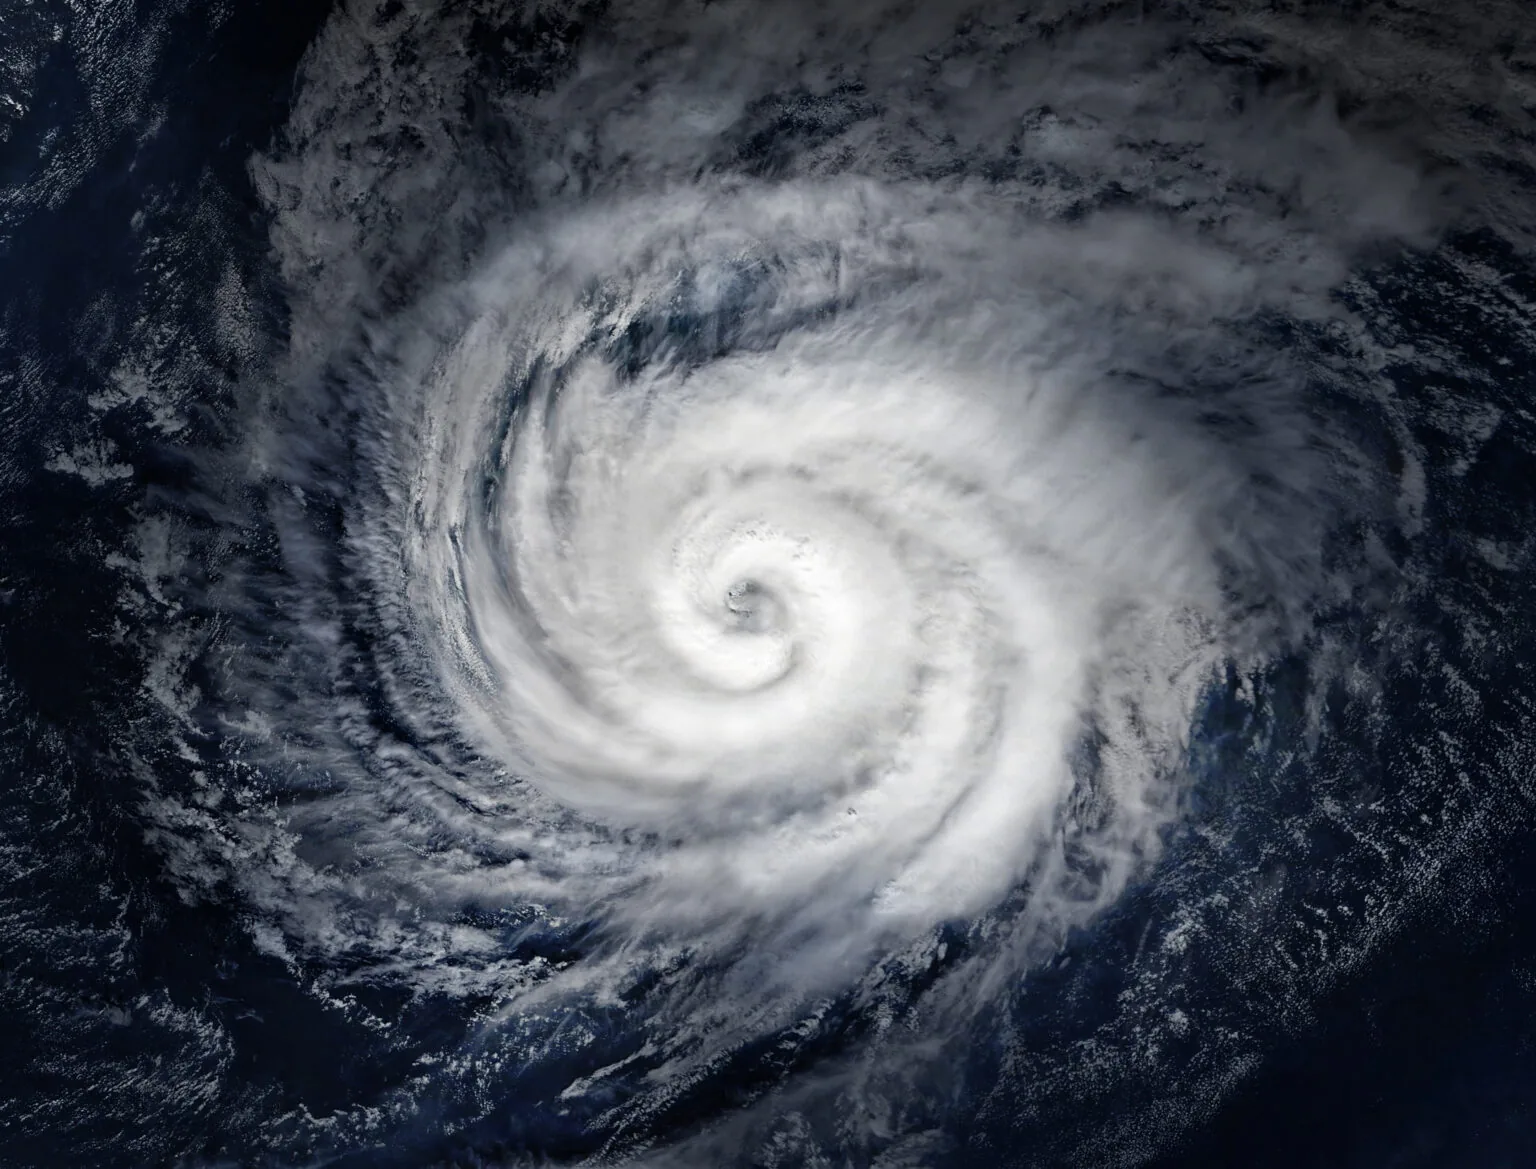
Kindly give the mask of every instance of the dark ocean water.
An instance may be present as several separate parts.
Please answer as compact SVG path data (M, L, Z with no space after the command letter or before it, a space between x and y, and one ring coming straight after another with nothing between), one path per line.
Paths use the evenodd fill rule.
M393 264L367 243L428 214L397 189L389 160L433 151L406 131L353 136L331 153L301 145L329 133L323 112L295 131L299 94L314 91L330 4L24 4L0 13L0 1029L0 1164L17 1165L745 1164L1519 1169L1536 1161L1536 783L1533 779L1536 271L1519 238L1536 213L1529 106L1489 107L1476 120L1509 122L1508 152L1474 154L1505 185L1498 212L1448 214L1428 238L1370 244L1324 297L1353 314L1351 330L1291 310L1253 313L1251 347L1295 360L1297 413L1356 452L1381 497L1320 534L1318 559L1333 582L1292 644L1209 678L1188 731L1178 812L1157 825L1145 860L1107 905L1002 961L1031 900L1027 881L869 958L866 974L764 1014L708 1061L666 1048L665 1028L731 1005L732 970L756 970L751 938L637 951L629 981L531 1002L532 971L596 969L626 920L598 899L563 914L485 882L450 897L375 842L399 830L403 853L495 867L533 855L463 825L489 805L445 782L429 802L393 770L394 751L470 778L493 763L429 722L370 574L350 550L368 480L374 363L326 358L294 407L282 354L306 328L408 333L410 304L456 263L471 271L519 222L644 177L642 136L613 173L538 195L535 151L499 99L560 91L613 14L478 19L456 65L477 79L449 118L454 149L504 165L471 176L503 196L465 213L434 191L450 239ZM882 105L873 81L852 82L816 103L764 96L731 129L732 173L774 178ZM282 469L240 479L246 433L273 400L315 434L310 461L335 474L304 481L302 526L287 517ZM740 332L706 333L686 310L625 334L634 374L698 343L697 365L749 348L762 298L744 293ZM381 300L321 322L284 230L359 263ZM1529 32L1490 14L1487 52L1530 85ZM401 36L389 66L426 90L453 55ZM334 224L292 213L332 179L362 191ZM339 598L323 650L284 655L321 616L320 597ZM856 293L773 325L787 334L865 304ZM1142 197L1090 191L1068 221ZM305 174L280 191L258 158L271 155ZM378 782L377 804L349 802L354 768ZM358 7L353 20L385 27L402 6ZM1010 184L969 158L961 176Z

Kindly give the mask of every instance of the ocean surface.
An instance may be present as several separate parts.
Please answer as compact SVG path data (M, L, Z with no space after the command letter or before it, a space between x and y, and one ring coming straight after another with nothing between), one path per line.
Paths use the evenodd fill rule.
M750 1166L1524 1169L1536 1145L1536 29L1526 5L1105 4L506 3L12 0L0 10L0 836L0 1164L20 1166Z

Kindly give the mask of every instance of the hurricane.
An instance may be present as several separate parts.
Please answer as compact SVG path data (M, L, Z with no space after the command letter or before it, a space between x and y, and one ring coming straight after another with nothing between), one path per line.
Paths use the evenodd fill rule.
M168 975L128 974L99 1008L202 1086L112 1090L166 1123L129 1140L84 1106L71 1147L116 1163L382 1165L1152 1165L1194 1147L1230 1106L1249 1116L1277 1058L1413 937L1469 938L1502 928L1501 853L1529 833L1530 527L1519 465L1530 455L1529 174L1536 133L1519 6L1490 3L1448 25L1410 5L1377 24L1312 10L1107 4L460 4L349 0L317 19L272 132L194 185L166 180L132 217L145 293L81 317L124 343L89 365L95 430L45 449L46 473L116 499L122 535L99 538L134 694L89 687L94 758L147 911ZM1501 64L1487 85L1458 64L1477 43Z

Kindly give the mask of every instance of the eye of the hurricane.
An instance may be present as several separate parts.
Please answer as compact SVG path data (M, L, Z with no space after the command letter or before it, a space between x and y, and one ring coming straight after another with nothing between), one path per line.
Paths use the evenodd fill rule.
M748 578L736 582L727 588L724 599L725 608L735 629L743 633L765 633L777 630L781 624L780 606L776 597L756 580Z
M760 529L732 532L719 545L701 547L686 540L677 548L656 600L661 635L699 684L719 691L744 694L774 686L793 671L797 638L806 631L797 628L792 595L808 587L805 580L786 579L783 564L789 549L781 539L768 536ZM680 592L692 593L692 604L686 606ZM741 562L746 557L758 562L748 570Z

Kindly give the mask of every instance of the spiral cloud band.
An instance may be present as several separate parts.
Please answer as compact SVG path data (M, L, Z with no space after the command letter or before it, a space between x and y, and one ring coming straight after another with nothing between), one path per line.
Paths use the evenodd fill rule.
M1318 587L1311 512L1322 497L1312 435L1287 404L1285 382L1243 353L1233 325L1198 320L1221 303L1208 297L1191 311L1182 341L1237 381L1238 393L1193 399L1131 372L1114 305L1081 304L1067 260L1094 245L1091 231L1010 223L1008 204L941 189L835 181L668 191L653 199L614 199L509 235L487 264L376 337L351 376L373 387L346 524L352 589L385 614L395 709L464 760L359 773L288 825L322 837L364 826L387 870L370 878L441 905L535 906L552 921L600 921L607 944L565 969L473 969L471 986L498 985L513 1019L630 986L634 972L681 948L713 976L655 1007L665 1061L696 1074L812 996L837 992L887 951L923 944L926 930L1022 898L1009 928L1017 956L1046 953L1145 872L1184 796L1191 719L1204 691L1299 633L1287 608ZM486 943L432 930L386 953L440 987ZM1160 258L1202 245L1165 231L1139 243ZM755 987L731 972L744 946Z
M866 186L835 183L667 196L598 210L512 243L444 309L460 322L448 346L391 363L380 446L390 488L369 547L403 546L409 621L464 729L497 766L606 829L640 828L669 842L589 856L553 837L539 844L562 892L604 900L617 862L649 917L675 909L721 919L797 907L840 932L899 921L920 926L982 909L1038 868L1042 898L1060 897L1066 844L1095 853L1096 890L1071 894L1081 915L1110 895L1165 821L1194 700L1236 648L1230 588L1255 588L1241 533L1219 526L1259 487L1215 437L1196 434L1154 451L1132 392L1107 393L1102 370L1065 368L1039 359L1069 323L1045 296L1018 296L1017 273L1043 261L1028 237L1006 242L956 216L938 254L921 234L948 214ZM1086 736L1096 737L1096 767L1071 766Z
M936 930L974 925L962 972L936 999L963 1016L988 988L1033 968L1149 871L1189 797L1193 725L1213 688L1241 686L1315 633L1310 615L1357 589L1328 542L1390 513L1396 488L1319 409L1308 346L1349 320L1331 296L1355 259L1380 242L1427 238L1434 208L1406 152L1277 86L1266 91L1177 33L1093 10L994 22L986 38L872 5L725 51L739 9L632 6L583 43L579 13L524 27L494 6L448 14L395 3L337 18L315 46L285 142L254 165L288 299L288 349L259 382L235 479L258 493L272 548L231 569L226 610L256 615L231 687L252 712L235 725L262 784L230 791L215 834L273 952L337 981L389 979L414 994L473 997L527 1067L560 1066L562 1102L610 1076L628 1086L592 1105L595 1127L624 1127L747 1043L793 1031L822 996L852 994L890 1014L889 962L951 952ZM618 1003L644 1041L619 1052L559 1021ZM512 43L542 45L547 73L522 81ZM799 145L763 145L765 119Z

